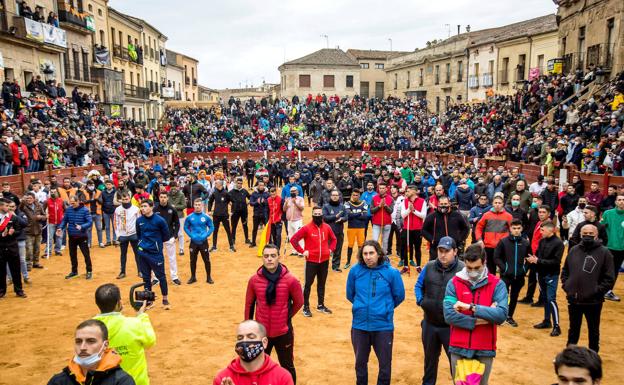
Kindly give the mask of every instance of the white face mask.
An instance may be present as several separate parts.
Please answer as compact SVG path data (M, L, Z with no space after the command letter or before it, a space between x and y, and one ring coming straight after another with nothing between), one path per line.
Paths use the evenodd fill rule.
M475 281L482 275L483 271L484 270L480 270L474 271L475 270L471 270L467 271L467 273L468 276L471 281Z
M103 344L103 345L99 352L93 354L87 357L81 357L77 355L74 356L73 361L75 362L82 367L92 367L96 365L101 360L103 353L106 348L106 344Z

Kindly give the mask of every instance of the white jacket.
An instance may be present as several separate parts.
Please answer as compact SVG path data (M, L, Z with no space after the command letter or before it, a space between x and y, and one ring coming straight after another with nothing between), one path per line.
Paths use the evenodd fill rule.
M140 209L133 205L129 209L125 209L123 206L119 206L115 209L114 218L115 230L117 236L131 236L136 234L136 221L140 214Z
M569 232L570 236L573 234L577 225L586 220L584 216L582 208L581 210L578 206L575 209L566 215L569 228Z

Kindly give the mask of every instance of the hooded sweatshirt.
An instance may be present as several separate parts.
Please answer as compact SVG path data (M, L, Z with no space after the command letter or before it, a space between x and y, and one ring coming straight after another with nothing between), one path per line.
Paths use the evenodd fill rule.
M186 234L190 237L192 244L200 245L213 233L214 229L213 221L209 216L204 213L192 212L186 219L184 223L184 230Z
M71 359L67 367L64 368L62 372L52 377L47 385L73 385L77 384L82 385L134 385L135 383L130 375L120 368L121 357L116 352L111 349L106 349L100 361L95 369L87 372L86 377L82 372L81 367Z
M264 354L265 360L262 366L257 370L253 372L248 372L242 367L239 356L230 362L227 368L220 371L214 379L213 385L221 385L222 381L225 377L230 377L235 385L293 385L294 383L290 374L287 370L283 368L273 361L270 356Z
M604 212L601 223L606 227L608 237L608 241L606 245L610 250L615 250L619 251L624 250L624 211L617 208L613 208Z
M599 239L588 245L582 243L571 248L565 261L561 276L562 286L567 296L568 302L574 304L596 304L604 302L604 295L613 288L615 281L615 272L612 254L603 246Z

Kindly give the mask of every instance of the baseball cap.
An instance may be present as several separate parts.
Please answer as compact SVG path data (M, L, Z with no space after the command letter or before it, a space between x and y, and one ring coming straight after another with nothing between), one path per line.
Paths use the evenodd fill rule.
M455 242L454 239L448 236L444 236L446 237L441 238L437 246L438 248L442 248L448 250L454 249L457 247Z

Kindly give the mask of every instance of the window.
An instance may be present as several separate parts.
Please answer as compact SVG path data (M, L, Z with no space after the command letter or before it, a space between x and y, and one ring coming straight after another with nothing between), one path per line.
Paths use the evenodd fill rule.
M100 45L105 46L108 44L105 44L105 35L104 30L100 30L99 32L100 40Z
M502 59L502 68L499 77L500 81L500 84L508 84L509 80L509 59L510 58L506 57Z
M384 63L375 63L375 69L379 69L383 70L384 68Z
M445 83L450 83L451 75L451 64L449 63L446 64L445 79Z
M131 70L129 74L130 75L129 77L130 81L130 85L133 85L134 83L134 74Z
M463 80L463 63L462 61L458 61L457 68L458 69L457 76L457 82L462 82Z
M521 81L525 79L525 70L526 56L525 54L521 54L518 58L517 72L516 75L516 81Z
M90 3L88 6L88 10L89 12L93 12L93 7Z
M383 99L384 95L384 82L376 82L375 85L375 97L379 99Z
M115 43L115 37L116 33L115 32L115 28L111 27L111 33L113 46Z
M585 27L580 27L579 29L578 42L578 63L577 67L581 69L585 68L584 64L585 48Z
M82 67L83 73L83 80L88 81L90 81L89 66L89 53L84 51L82 53L82 63L83 69Z
M441 66L437 65L435 67L435 83L436 85L439 84L440 71L440 67Z
M407 87L409 90L410 86L410 75L411 75L410 71L407 71L406 89Z
M103 14L102 9L98 9L98 14L99 16L103 16Z
M299 87L303 88L307 88L311 87L311 75L299 75Z
M360 85L360 96L364 98L369 98L369 92L370 94L369 86L369 82L361 82Z
M334 75L324 75L323 78L323 87L326 88L334 88L335 86L335 82Z
M614 18L607 19L607 33L605 59L602 64L607 68L611 68L613 64L613 55L615 47L614 23Z
M74 79L78 80L81 79L80 74L80 65L79 67L80 59L80 54L78 50L72 50L73 56Z
M419 86L423 86L424 82L424 69L422 68L420 68L419 73Z
M347 75L346 78L346 87L349 88L353 88L353 85L354 79L353 75Z
M369 63L360 63L361 70L362 69L369 69Z

